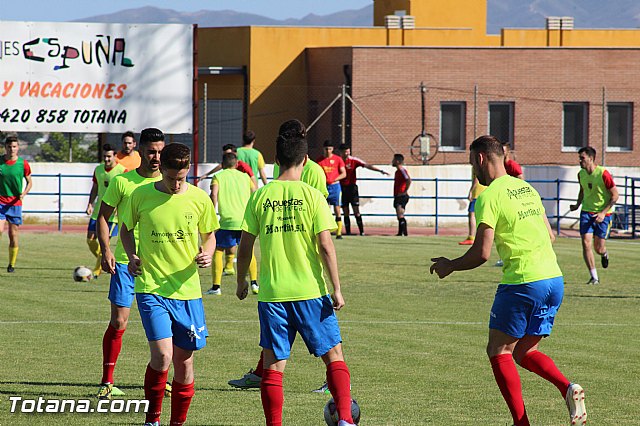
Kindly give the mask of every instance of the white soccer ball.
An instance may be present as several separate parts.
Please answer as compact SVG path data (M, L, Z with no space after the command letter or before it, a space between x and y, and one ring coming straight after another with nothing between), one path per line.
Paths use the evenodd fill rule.
M324 420L328 426L337 426L339 422L339 418L336 406L333 398L331 398L326 404L324 408ZM351 404L351 412L355 425L359 424L361 415L360 407L355 399L352 399Z
M93 272L88 268L84 266L79 266L74 269L73 276L74 281L79 282L86 282L90 281L93 277Z

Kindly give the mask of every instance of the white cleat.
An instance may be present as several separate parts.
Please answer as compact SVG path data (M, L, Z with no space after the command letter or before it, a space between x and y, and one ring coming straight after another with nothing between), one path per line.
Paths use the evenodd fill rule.
M565 399L570 416L571 425L586 425L587 421L587 412L585 406L585 394L583 389L579 384L571 383L566 393Z

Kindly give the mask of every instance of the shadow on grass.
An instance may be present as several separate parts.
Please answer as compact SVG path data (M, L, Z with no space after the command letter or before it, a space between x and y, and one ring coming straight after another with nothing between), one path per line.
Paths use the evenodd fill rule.
M583 295L567 294L566 296L578 298L584 298L605 299L640 299L640 295Z

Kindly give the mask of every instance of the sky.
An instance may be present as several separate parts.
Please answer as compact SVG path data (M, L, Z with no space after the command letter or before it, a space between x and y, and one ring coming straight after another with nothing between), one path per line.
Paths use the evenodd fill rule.
M360 9L368 5L372 4L373 0L181 0L146 1L142 0L47 0L0 0L0 20L17 21L29 21L62 22L111 13L126 9L137 8L145 6L152 6L186 12L191 12L201 10L233 10L239 12L253 13L275 19L301 18L311 13L318 15L324 15L348 9Z

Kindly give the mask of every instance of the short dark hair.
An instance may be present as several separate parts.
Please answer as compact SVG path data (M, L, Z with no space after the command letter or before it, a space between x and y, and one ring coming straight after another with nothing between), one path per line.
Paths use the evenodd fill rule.
M136 141L135 134L131 131L127 131L123 133L121 137L121 141L125 141L123 140L127 137L129 137L133 138L134 141Z
M490 156L504 157L504 151L502 147L504 145L494 136L489 135L479 136L476 140L474 140L470 146L470 151L478 153L484 153Z
M5 146L10 144L14 142L18 143L19 141L17 137L15 136L7 136L4 142L4 144Z
M165 146L161 153L160 158L161 167L165 169L179 170L188 169L190 166L190 161L191 151L189 147L180 143L172 143L166 146Z
M291 119L281 124L279 129L278 134L284 136L288 138L296 136L304 138L306 135L306 128L304 124L299 120L295 119Z
M251 130L247 130L243 135L243 144L246 145L250 144L251 143L255 140L256 136L255 132Z
M596 158L596 151L593 147L589 146L584 147L580 148L578 152L579 154L584 153L591 158L594 159Z
M401 164L404 164L404 155L399 153L395 154L394 155L393 160L396 161Z
M323 147L333 147L333 143L329 140L325 140L323 144Z
M298 165L302 163L308 151L308 145L306 139L297 135L288 137L284 135L279 135L276 141L276 158L282 171Z
M222 150L223 152L228 150L232 150L232 152L236 152L237 151L237 147L233 144L225 144L222 148Z
M140 136L140 145L147 145L148 143L155 142L164 141L165 137L164 133L160 130L156 128L146 128L141 131Z
M235 153L231 152L223 154L222 161L222 166L225 170L226 169L233 167L237 164L237 156Z
M351 146L347 144L341 144L339 148L340 151L345 151L347 149L351 149Z
M114 151L115 153L115 149L109 144L105 144L102 146L102 150L103 152L110 151Z

